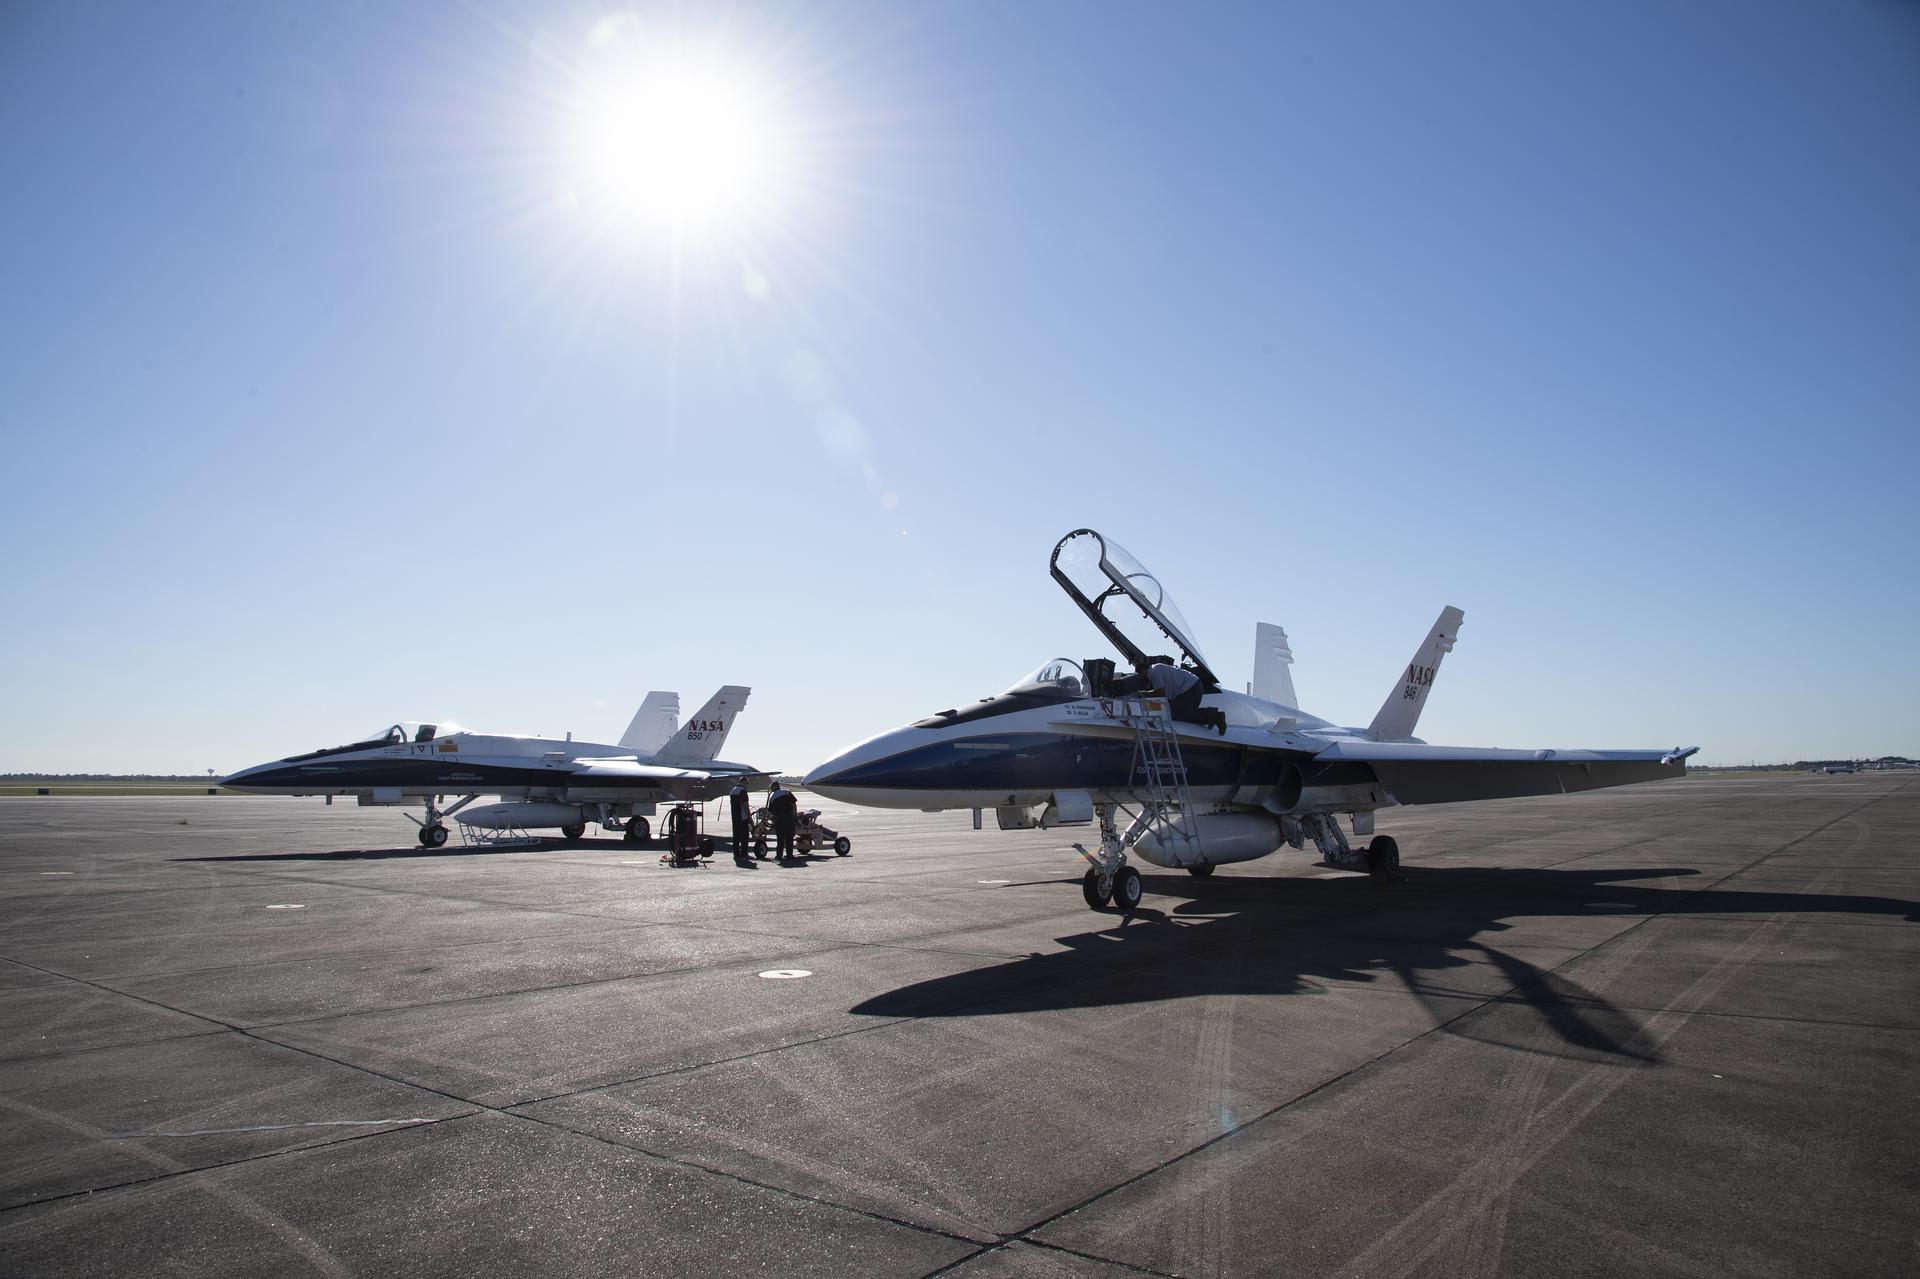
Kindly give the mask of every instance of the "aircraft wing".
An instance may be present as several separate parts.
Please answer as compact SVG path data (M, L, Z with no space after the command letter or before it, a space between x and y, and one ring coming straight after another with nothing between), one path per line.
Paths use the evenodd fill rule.
M571 772L572 779L664 783L705 779L712 775L707 771L639 763L633 760L617 759L580 760Z
M1698 750L1526 750L1433 746L1415 743L1339 741L1314 754L1309 773L1340 772L1342 765L1362 765L1369 769L1389 794L1401 804L1427 804L1564 793L1684 776L1686 758Z
M670 787L677 783L690 785L724 779L728 781L768 777L771 773L739 765L716 762L712 767L679 768L616 758L579 761L569 775L569 784L577 785L605 782L612 784L647 783Z

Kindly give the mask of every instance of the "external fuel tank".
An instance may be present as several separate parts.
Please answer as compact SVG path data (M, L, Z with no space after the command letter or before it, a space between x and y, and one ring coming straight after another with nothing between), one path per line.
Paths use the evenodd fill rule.
M1195 819L1200 861L1215 865L1253 860L1276 851L1285 840L1277 817L1265 813L1225 812L1200 814ZM1176 837L1162 843L1159 830L1140 837L1131 850L1157 867L1176 868L1194 863L1194 855L1187 841ZM1177 829L1185 828L1185 818L1177 818L1170 824Z

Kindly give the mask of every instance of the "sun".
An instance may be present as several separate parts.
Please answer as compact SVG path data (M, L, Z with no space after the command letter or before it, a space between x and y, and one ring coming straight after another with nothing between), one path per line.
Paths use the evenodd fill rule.
M748 67L706 52L655 48L602 65L580 85L571 120L569 147L574 189L582 205L612 227L669 234L677 240L721 236L775 215L785 190L789 154L767 85Z

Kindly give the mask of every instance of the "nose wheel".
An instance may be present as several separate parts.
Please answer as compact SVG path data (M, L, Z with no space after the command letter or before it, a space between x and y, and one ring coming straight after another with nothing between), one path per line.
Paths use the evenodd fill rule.
M433 849L442 848L447 842L449 833L444 821L478 798L478 794L469 794L447 808L442 809L437 805L438 796L427 796L424 801L424 818L417 818L408 813L404 815L419 827L417 838L422 847Z
M1098 852L1090 852L1079 844L1073 845L1089 865L1082 879L1083 896L1090 908L1098 910L1110 905L1128 913L1138 908L1143 894L1143 885L1137 871L1126 863L1125 843L1118 831L1110 805L1095 805L1101 833L1101 845Z

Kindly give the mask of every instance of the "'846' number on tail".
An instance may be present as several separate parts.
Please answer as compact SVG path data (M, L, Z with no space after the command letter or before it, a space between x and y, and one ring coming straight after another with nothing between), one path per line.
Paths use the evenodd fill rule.
M1406 685L1403 691L1403 700L1417 700L1432 683L1435 675L1435 667L1430 665L1410 664L1407 670Z

